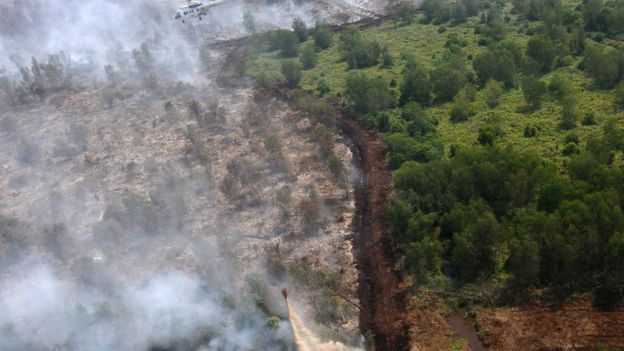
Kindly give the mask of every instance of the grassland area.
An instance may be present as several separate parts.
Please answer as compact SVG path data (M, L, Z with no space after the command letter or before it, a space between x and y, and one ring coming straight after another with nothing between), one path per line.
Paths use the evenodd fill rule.
M501 145L512 145L520 149L530 149L561 166L567 158L561 154L566 143L564 138L571 132L560 128L561 105L553 99L546 99L540 109L526 113L522 112L525 102L519 85L503 94L498 106L489 109L482 94L478 94L476 105L477 114L464 123L452 123L449 119L452 101L428 107L428 114L439 122L438 132L447 152L450 144L475 145L480 127L494 116L498 116L504 137L499 139ZM480 37L473 33L480 20L474 16L467 23L455 26L427 24L421 23L422 15L413 23L405 26L398 26L391 19L378 26L363 30L363 37L386 45L391 55L396 58L396 64L389 68L377 66L361 69L367 74L383 77L386 82L397 81L397 86L393 90L397 97L405 62L398 59L406 54L414 55L418 61L431 68L443 54L448 36L453 34L466 41L467 45L464 49L467 67L471 67L470 59L485 49L477 43ZM614 116L624 126L624 112L616 112L613 105L614 95L613 90L604 90L594 87L591 79L576 67L582 59L577 57L571 65L555 69L541 78L547 83L556 75L563 75L571 81L577 91L578 109L581 116L594 112L598 125L576 127L575 132L583 144L589 137L601 134L600 121ZM331 95L343 98L349 69L347 63L342 61L338 44L318 53L318 64L313 68L302 72L301 89L318 95L318 84L322 81L329 87ZM279 51L268 53L260 53L249 62L247 73L255 77L263 74L276 77L283 77L280 68L281 57ZM528 28L526 24L514 24L515 16L511 15L511 21L508 25L506 38L525 46L530 36L524 33ZM525 126L535 127L540 131L535 138L524 137ZM397 119L400 111L397 107L391 113ZM334 34L334 43L338 43L338 34ZM312 39L301 45L312 45ZM568 6L574 6L575 2L568 2Z

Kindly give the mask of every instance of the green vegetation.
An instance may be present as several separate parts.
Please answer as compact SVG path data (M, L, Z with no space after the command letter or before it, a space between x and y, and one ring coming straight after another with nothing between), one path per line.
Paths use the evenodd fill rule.
M417 15L408 7L400 6L394 20L362 31L353 26L333 35L321 24L311 31L313 39L301 45L316 47L316 65L302 72L300 87L307 93L341 99L358 117L363 124L384 133L388 166L394 170L395 199L386 206L387 221L394 226L404 259L404 270L414 277L415 285L443 289L489 289L501 304L540 298L560 302L572 294L591 293L596 303L607 305L621 302L624 295L624 238L622 232L624 225L624 128L624 7L620 1L580 0L445 1L427 0L422 4L423 15ZM257 77L272 72L279 75L279 52L256 52L247 65L247 74Z

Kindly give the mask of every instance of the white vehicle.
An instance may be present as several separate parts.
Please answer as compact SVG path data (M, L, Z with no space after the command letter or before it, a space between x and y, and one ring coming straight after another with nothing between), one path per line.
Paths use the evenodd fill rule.
M178 8L175 17L176 20L181 20L184 24L187 20L191 20L195 18L202 21L202 17L206 15L209 9L224 3L224 0L217 0L207 3L203 3L199 1L189 1L184 5Z

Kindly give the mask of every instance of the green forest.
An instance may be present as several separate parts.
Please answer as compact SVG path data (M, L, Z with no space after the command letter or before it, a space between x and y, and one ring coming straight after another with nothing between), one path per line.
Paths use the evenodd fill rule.
M561 303L574 296L590 296L596 305L609 307L621 303L624 295L624 120L624 0L462 0L455 2L425 0L418 10L402 4L388 21L366 28L352 26L336 31L321 22L310 28L296 18L291 29L259 34L248 24L252 49L240 61L241 71L255 78L263 88L283 84L321 98L317 102L301 99L301 107L318 114L320 133L334 127L335 119L323 102L337 99L348 106L361 123L382 133L387 147L387 166L394 171L394 198L386 204L385 217L395 230L404 272L412 277L416 288L470 295L473 303L492 295L497 305L539 300ZM246 23L254 24L249 14Z

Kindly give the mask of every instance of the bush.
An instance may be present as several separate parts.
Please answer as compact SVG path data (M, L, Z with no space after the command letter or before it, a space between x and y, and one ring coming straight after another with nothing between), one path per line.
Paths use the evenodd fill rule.
M331 172L334 176L336 179L340 179L343 177L345 168L343 163L341 159L336 155L335 154L331 154L328 159L328 166Z
M277 190L275 198L275 203L279 209L282 217L285 218L289 217L291 213L292 199L292 195L291 190L287 185Z
M578 135L575 133L570 133L566 135L565 140L566 143L570 143L579 144L580 142Z
M315 46L321 49L326 49L332 46L332 36L330 31L327 25L323 24L317 23L313 31L313 35Z
M299 203L297 207L298 212L302 218L302 222L306 231L309 232L317 229L320 224L321 214L321 210L320 201L316 192L315 191L311 191L308 199L302 199Z
M582 124L584 126L592 126L597 124L594 113L592 112L588 112L583 119Z
M532 138L536 137L538 133L538 129L534 126L525 126L524 132L523 134L525 138Z
M333 153L333 136L329 129L325 125L321 123L316 128L314 132L314 137L318 144L319 144L322 156L327 157Z
M292 59L282 61L281 67L281 71L285 78L287 83L291 87L297 87L301 81L302 75L302 69L301 64L299 61Z
M563 148L562 153L563 156L568 156L580 154L580 150L577 144L573 143L569 143Z

